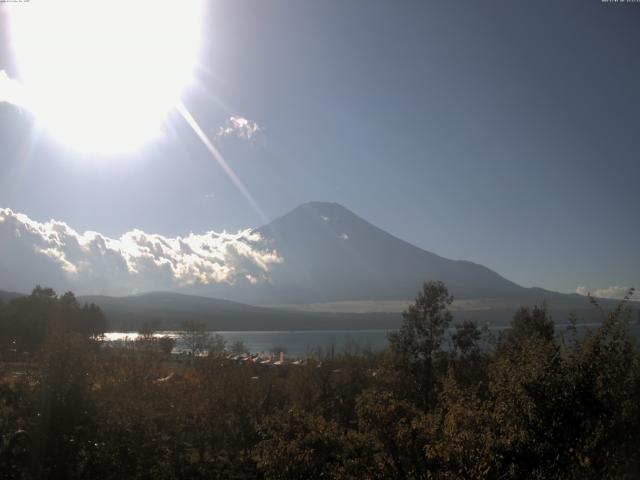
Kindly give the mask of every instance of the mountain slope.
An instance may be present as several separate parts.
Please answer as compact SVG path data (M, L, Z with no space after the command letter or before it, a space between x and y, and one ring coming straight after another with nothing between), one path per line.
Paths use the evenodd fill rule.
M270 273L271 283L260 296L267 302L284 303L308 303L360 299L383 300L412 298L425 280L443 280L457 298L479 298L512 295L525 289L485 267L468 261L449 260L405 242L369 223L340 205L333 203L312 202L303 205L257 230L263 237L265 246L276 249L284 260L282 264L274 266Z
M371 315L348 313L343 314L303 312L253 306L214 298L168 292L152 292L143 294L121 297L99 296L78 296L80 303L93 303L99 306L106 315L110 330L118 330L129 331L138 329L145 321L153 321L158 329L178 329L183 321L188 320L205 323L210 330L288 330L396 328L401 318L399 314L382 313Z
M80 303L94 303L104 310L111 331L135 331L146 321L156 322L156 328L168 330L179 329L182 322L188 320L204 323L211 330L233 331L252 330L272 331L281 330L338 330L393 329L399 326L402 318L399 311L386 313L382 312L356 313L345 312L307 311L261 307L212 298L168 292L153 292L144 294L122 297L96 296L79 296ZM531 302L505 299L484 300L479 302L471 301L472 305L455 302L452 308L455 321L472 320L480 324L507 325L518 307L528 303L541 303L535 299ZM600 315L583 296L564 295L560 297L561 301L550 302L550 312L559 324L567 321L570 311L576 312L579 322L596 322L601 320ZM601 305L608 310L615 308L615 302L602 300Z
M11 292L0 290L0 301L7 302L15 298L18 298L23 296L23 294L14 292Z

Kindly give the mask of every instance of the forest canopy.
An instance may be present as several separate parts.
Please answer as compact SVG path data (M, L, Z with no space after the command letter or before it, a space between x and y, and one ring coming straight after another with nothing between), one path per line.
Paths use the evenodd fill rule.
M100 308L93 304L80 304L72 292L67 292L58 296L53 289L36 286L30 295L15 298L6 303L0 302L0 351L31 352L40 349L48 335L54 330L75 333L89 337L99 336L106 331L106 319Z
M447 286L439 282L428 282L404 315L402 327L391 335L385 352L351 351L278 366L247 362L233 355L182 356L152 349L123 347L103 348L94 338L101 328L96 310L76 305L71 294L58 297L47 289L36 289L31 297L2 306L3 318L26 319L32 327L39 314L62 327L41 330L41 349L24 364L26 374L20 377L0 376L0 423L6 435L17 430L29 440L29 455L1 455L6 478L114 478L415 479L568 479L637 478L640 467L640 351L630 331L630 314L623 302L612 312L603 312L603 324L582 335L573 326L558 335L544 306L523 307L514 313L511 328L496 336L470 322L456 323ZM92 327L78 326L93 317Z

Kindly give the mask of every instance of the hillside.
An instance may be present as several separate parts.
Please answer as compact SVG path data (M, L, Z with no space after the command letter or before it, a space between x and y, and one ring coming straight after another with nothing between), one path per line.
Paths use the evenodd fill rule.
M160 329L177 329L182 321L189 320L205 323L210 330L320 330L396 328L400 321L400 315L396 313L379 313L369 314L305 312L253 306L235 302L205 297L168 292L153 292L144 294L124 297L94 296L79 296L81 302L94 303L100 307L107 316L110 330L136 330L146 321L155 321Z

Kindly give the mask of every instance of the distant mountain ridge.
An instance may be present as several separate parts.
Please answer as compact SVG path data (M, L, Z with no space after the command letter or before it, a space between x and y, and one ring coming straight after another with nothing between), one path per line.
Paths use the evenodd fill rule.
M156 322L158 329L179 329L182 322L188 320L204 323L211 330L322 330L363 329L378 328L383 329L396 328L400 321L400 314L382 313L370 315L347 313L303 312L291 310L260 307L214 298L170 292L151 292L123 297L95 296L90 295L77 297L81 303L95 303L105 312L110 325L110 330L136 330L146 321Z
M158 330L178 330L183 321L190 320L203 323L211 330L229 331L258 330L272 331L283 330L347 330L394 329L399 326L402 318L398 308L410 302L389 302L395 311L365 311L361 313L334 308L342 302L331 305L324 304L276 308L255 306L207 297L170 292L151 292L121 297L97 295L78 296L79 303L94 303L102 309L107 318L109 331L136 331L146 322L151 321ZM516 300L485 300L455 301L452 307L455 322L472 319L480 324L505 325L512 317L518 307L527 303L518 304ZM599 312L592 308L584 297L578 297L576 302L565 304L554 302L550 310L559 323L566 322L570 310L578 313L578 322L592 322L600 320ZM25 295L0 291L0 297L7 301ZM600 300L602 306L608 309L614 308L616 302L612 300ZM572 299L574 295L566 295Z
M7 302L15 298L17 298L23 296L23 294L15 292L11 292L5 291L0 290L0 301Z
M213 329L240 330L393 328L399 324L402 305L413 299L425 281L442 280L455 297L454 312L457 320L467 319L505 324L519 306L546 303L556 319L563 322L571 312L577 313L580 321L595 321L601 317L583 296L522 287L484 266L469 261L448 259L410 244L380 229L337 203L309 202L253 231L261 235L256 248L277 251L283 262L270 266L267 282L240 281L233 284L219 283L186 286L181 292L153 292L122 297L87 295L79 297L82 302L95 303L104 310L115 329L136 328L145 320L158 319L166 328L176 328L183 319L204 321ZM0 298L6 301L21 294L0 292ZM600 300L604 308L611 308L617 303L613 300ZM637 310L640 304L635 302L632 306Z
M339 311L344 305L360 305L361 309L353 311L375 311L375 304L388 305L393 302L413 299L425 281L442 280L458 302L457 318L478 319L506 323L519 306L546 303L550 311L559 319L565 319L572 312L578 313L585 322L597 320L599 315L584 296L576 294L564 294L543 289L522 287L484 266L469 261L448 259L410 244L373 225L339 204L324 202L309 202L255 230L262 236L262 247L275 249L284 261L272 267L269 272L270 282L254 285L214 286L216 296L255 304L281 306L307 311L321 311L325 304L327 311ZM601 300L602 305L608 308L616 304L615 300Z

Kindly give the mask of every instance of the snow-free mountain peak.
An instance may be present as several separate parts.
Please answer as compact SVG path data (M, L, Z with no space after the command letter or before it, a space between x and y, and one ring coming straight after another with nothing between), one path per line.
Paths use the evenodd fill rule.
M522 288L483 266L471 262L450 260L410 244L384 231L337 203L311 202L302 205L258 230L265 244L276 249L284 261L271 269L269 290L276 303L306 303L360 299L383 300L412 298L425 280L443 280L457 297L471 298L506 295Z

